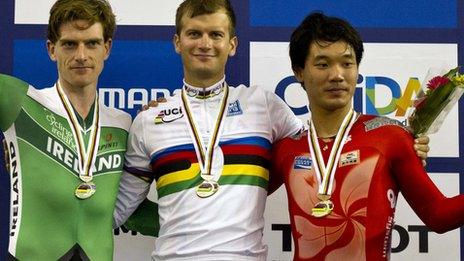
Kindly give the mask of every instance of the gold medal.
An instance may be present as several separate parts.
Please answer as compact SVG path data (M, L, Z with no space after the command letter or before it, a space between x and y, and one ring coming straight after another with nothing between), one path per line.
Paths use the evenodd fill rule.
M67 116L66 119L67 120L72 132L76 148L79 163L78 167L80 180L83 181L75 190L74 195L80 199L86 199L92 196L96 190L95 184L91 182L93 178L93 172L92 167L95 162L99 147L100 131L99 103L98 94L95 94L95 99L94 103L95 105L92 124L90 128L90 136L86 145L82 132L87 132L79 124L79 122L73 110L73 106L68 99L61 86L59 80L56 84L57 91Z
M318 184L318 194L317 196L320 201L313 206L311 215L318 218L327 216L332 212L334 205L330 199L331 197L336 172L341 153L345 144L348 140L349 133L357 118L357 115L352 108L351 108L344 118L335 137L333 148L330 150L330 154L326 163L320 148L315 126L312 120L309 122L310 128L308 138L308 143L314 171Z
M84 182L80 184L79 185L75 191L75 196L80 199L86 199L92 196L96 191L96 185L92 182Z
M317 197L318 199L322 201L326 201L329 200L330 202L331 195L323 194L319 194L318 192Z
M213 181L203 181L196 189L196 194L201 198L205 198L210 196L214 194L218 191L219 186L217 182Z
M203 198L209 197L217 192L219 186L217 182L222 172L224 164L224 156L219 146L219 142L222 132L223 122L228 110L227 110L229 90L227 84L223 81L218 89L217 94L224 90L224 96L221 98L220 107L216 120L214 130L205 144L205 142L199 131L199 127L194 115L191 110L189 101L187 97L189 95L186 87L184 86L181 93L182 105L182 110L185 114L186 117L184 117L189 128L189 132L192 139L201 173L200 175L203 180L201 184L196 187L196 193L198 197Z
M311 215L315 217L324 217L330 214L334 207L334 205L332 201L328 199L328 200L321 201L316 204L312 209L312 211Z

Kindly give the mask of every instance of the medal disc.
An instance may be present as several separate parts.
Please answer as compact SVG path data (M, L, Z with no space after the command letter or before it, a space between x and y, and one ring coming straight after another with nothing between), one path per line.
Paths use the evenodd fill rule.
M86 199L92 196L96 191L96 185L92 182L84 182L80 184L79 185L75 191L75 196L80 199Z
M334 205L331 200L326 200L318 203L312 208L312 212L311 215L315 217L323 217L329 215L333 209Z
M212 181L203 181L196 189L196 194L201 198L205 198L210 196L214 194L218 191L219 186L216 182Z
M331 195L323 194L317 194L317 198L322 201L322 202L327 201L329 200L330 202Z

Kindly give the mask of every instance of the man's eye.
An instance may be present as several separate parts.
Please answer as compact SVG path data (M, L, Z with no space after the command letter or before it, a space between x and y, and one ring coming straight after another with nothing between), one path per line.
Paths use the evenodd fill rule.
M325 68L329 66L328 65L327 63L319 63L315 64L315 67L321 68Z
M98 41L90 41L92 42L88 42L87 45L87 46L93 48L91 47L95 47L100 44L99 43Z
M200 33L192 31L193 32L189 32L188 35L188 36L193 37L199 37L200 35Z
M62 44L65 48L69 48L75 46L75 43L71 42L65 42Z
M216 32L215 32L211 34L213 38L222 38L223 36L223 34Z

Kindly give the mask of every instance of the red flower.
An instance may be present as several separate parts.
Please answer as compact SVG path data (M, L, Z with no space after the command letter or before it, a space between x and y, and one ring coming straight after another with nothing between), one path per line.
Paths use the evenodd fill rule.
M433 78L427 83L427 87L431 90L433 90L439 87L443 86L451 81L446 77L442 76L437 76Z

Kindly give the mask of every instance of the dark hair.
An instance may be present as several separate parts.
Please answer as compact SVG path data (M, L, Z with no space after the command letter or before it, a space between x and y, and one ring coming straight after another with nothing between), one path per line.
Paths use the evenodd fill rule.
M176 32L179 36L182 29L182 19L185 15L191 18L201 15L208 14L212 14L217 12L221 10L224 10L229 19L230 23L229 32L231 37L234 37L235 35L236 20L234 11L231 4L228 0L186 0L177 8L176 15L176 19L175 24L176 28Z
M357 65L361 63L364 48L363 47L363 43L359 34L347 21L336 17L329 17L320 12L315 12L308 15L302 22L293 32L291 36L289 52L293 70L305 68L305 62L308 55L310 45L314 42L321 44L324 42L331 42L344 41L352 47L355 53Z
M52 43L56 43L60 36L60 26L66 23L78 20L83 20L88 21L89 25L90 26L98 22L102 23L104 40L106 43L111 37L112 39L116 28L115 16L109 3L107 0L57 0L50 10L50 15L47 30L47 37Z

